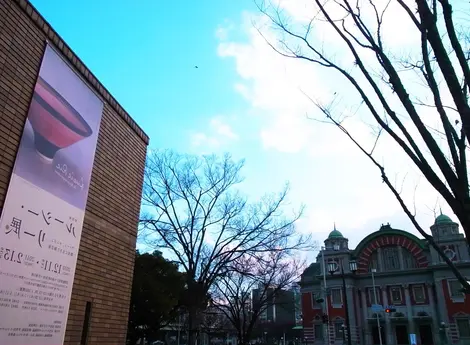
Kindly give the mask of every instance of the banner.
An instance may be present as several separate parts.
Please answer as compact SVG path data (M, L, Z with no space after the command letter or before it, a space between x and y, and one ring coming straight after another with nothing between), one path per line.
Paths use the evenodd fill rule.
M103 107L103 103L51 47L47 45L43 58L16 159L0 220L0 345L59 345L63 344L85 210Z

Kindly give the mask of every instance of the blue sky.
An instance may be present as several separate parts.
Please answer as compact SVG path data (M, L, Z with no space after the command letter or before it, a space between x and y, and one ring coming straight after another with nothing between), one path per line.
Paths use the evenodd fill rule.
M334 221L354 246L362 237L379 228L381 223L391 222L392 226L414 231L390 193L382 184L378 172L334 127L309 120L306 115L316 116L312 106L299 90L327 98L334 92L342 92L347 101L353 97L343 86L344 82L326 71L291 60L282 59L269 49L253 27L253 21L260 23L253 0L152 1L96 0L69 1L49 0L31 0L34 5L151 138L151 148L171 148L184 152L202 153L227 151L240 158L246 158L247 164L243 173L247 179L243 187L253 198L280 189L288 179L292 186L291 198L293 207L305 202L308 212L299 225L300 231L313 233L320 242L332 229ZM407 175L406 201L417 200L418 218L426 228L432 224L436 196L418 176L389 140L379 146L379 158L387 159L390 174L399 180ZM279 1L293 20L301 23L309 9L306 0ZM397 28L391 25L388 37L390 44L403 49L413 44L413 38L406 34L407 26ZM361 139L370 135L370 129L358 126L358 121L351 123L351 128ZM317 38L330 40L328 31L322 30ZM329 41L335 52L341 53L335 42ZM418 184L418 197L412 192Z
M197 4L181 6L178 2L141 1L137 3L129 1L87 1L73 2L34 0L33 4L151 138L151 148L173 148L182 152L191 151L192 134L205 129L212 118L221 114L231 116L248 111L248 106L239 93L233 92L233 84L238 76L232 63L218 57L216 30L228 18L239 19L243 10L255 8L251 0L226 1L206 0ZM267 155L248 138L245 145L250 147L251 153L260 165L265 165L278 158ZM229 148L236 157L247 158L243 148ZM288 178L281 178L276 189ZM257 129L247 129L253 132Z
M182 123L187 130L197 128L203 119L207 120L214 114L226 112L227 105L233 110L244 107L241 97L231 91L231 84L227 82L236 78L236 72L229 67L230 63L217 57L215 30L225 17L237 17L245 5L250 5L251 1L226 1L206 0L190 6L171 1L76 1L62 1L34 0L33 3L78 55L149 135L152 140L152 146L169 146L184 149L185 140L181 141Z

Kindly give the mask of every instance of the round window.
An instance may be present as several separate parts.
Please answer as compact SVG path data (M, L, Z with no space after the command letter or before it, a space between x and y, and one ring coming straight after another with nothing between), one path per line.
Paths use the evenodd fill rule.
M445 255L450 259L452 259L450 260L454 259L455 255L456 255L454 251L452 249L446 248L448 249L444 250Z

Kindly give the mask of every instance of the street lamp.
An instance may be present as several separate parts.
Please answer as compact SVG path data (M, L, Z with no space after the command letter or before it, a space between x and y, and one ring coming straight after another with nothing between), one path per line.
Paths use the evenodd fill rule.
M351 332L350 322L349 315L349 309L346 289L346 285L344 273L343 264L340 265L336 262L328 262L328 271L332 276L340 267L340 272L342 281L343 293L344 307L345 305L346 323L347 335L348 345L352 345ZM354 274L357 270L357 263L354 259L349 262L349 268L350 272Z
M439 329L439 333L440 341L442 345L447 345L448 343L447 335L447 331L448 325L447 325L443 322L441 322Z

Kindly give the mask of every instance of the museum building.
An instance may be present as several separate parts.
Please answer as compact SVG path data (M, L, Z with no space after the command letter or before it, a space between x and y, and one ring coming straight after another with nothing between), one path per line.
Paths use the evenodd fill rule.
M351 344L384 344L393 345L409 344L413 342L424 345L439 344L445 341L452 343L470 339L470 299L462 293L460 284L434 248L426 241L404 230L394 229L389 223L367 236L353 249L348 248L348 240L336 228L330 233L316 259L303 273L301 279L301 299L304 336L306 343L317 344L340 344L347 343L350 328ZM441 214L435 219L435 223L430 227L432 235L438 245L464 276L470 277L470 258L467 242L463 234L459 233L459 225L451 220L448 216ZM342 294L345 286L346 294Z
M47 193L38 191L56 201L64 209L73 210L80 215L65 219L43 212L44 220L52 222L65 233L57 234L70 241L77 241L76 252L66 250L70 245L48 233L20 233L21 219L2 225L0 243L0 273L7 273L11 282L19 284L20 279L31 285L31 270L37 270L37 280L48 278L60 289L70 276L70 294L65 287L63 293L38 292L25 286L8 292L12 285L5 284L7 275L0 277L0 289L3 293L0 314L0 341L1 345L18 344L45 344L42 336L57 337L60 344L125 345L140 206L148 137L117 101L33 6L27 0L0 0L0 207L5 215L7 205L11 209L20 202L39 202L29 195L7 197L16 193L12 184L14 174L16 181L32 181L30 185L46 185L61 179L66 182ZM73 198L63 191L70 186L70 191L84 189L83 180L70 174L72 164L85 157L88 165L81 167L83 171L90 170L89 179L85 173L86 191ZM7 264L14 262L6 247L11 244L30 251L28 256L19 253L15 270L29 274L19 277ZM40 303L44 314L43 320L25 329L22 324L26 319L39 316L37 302L27 301L28 298L42 301L56 298L60 302ZM68 169L56 162L58 158L65 159L66 152L75 152L69 160ZM51 270L50 262L39 259L39 255L61 258ZM46 323L53 312L58 322L54 321L56 330L38 324ZM59 73L59 68L72 78L77 89L69 90L72 84L61 80L65 75ZM76 110L70 104L81 94L85 94L90 105L76 101ZM26 155L35 155L36 161L19 161L19 149ZM33 142L26 137L33 132L37 153L29 149ZM33 163L42 168L35 170L18 168ZM37 255L38 259L23 265L22 259ZM80 229L65 226L66 220L80 225ZM38 176L49 172L48 181L38 181ZM58 121L58 110L70 118ZM30 214L41 215L39 209L29 210ZM77 111L85 106L89 107L79 116ZM19 297L11 299L3 297L7 293ZM26 235L38 236L29 242ZM83 143L80 149L78 144L72 145L76 141ZM56 280L51 271L62 278ZM54 62L58 69L49 68ZM57 129L52 134L47 128ZM10 329L15 323L19 329ZM66 260L72 264L65 267ZM33 291L27 296L24 291ZM62 195L62 199L51 194ZM25 182L22 188L29 188ZM46 203L38 206L52 206Z

